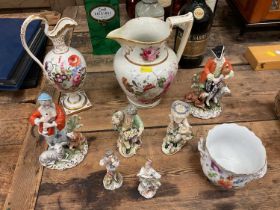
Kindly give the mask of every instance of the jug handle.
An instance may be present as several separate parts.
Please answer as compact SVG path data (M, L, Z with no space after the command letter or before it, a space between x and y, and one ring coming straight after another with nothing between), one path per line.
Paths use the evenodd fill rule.
M23 47L26 51L36 63L40 66L43 71L44 69L44 67L40 60L35 57L35 56L30 50L26 42L26 30L28 26L32 21L37 20L42 20L45 25L45 32L49 30L48 29L49 26L47 22L46 18L40 15L32 15L28 17L27 17L23 23L21 27L21 29L20 36Z
M171 29L175 26L179 26L180 28L184 30L184 31L179 47L177 51L177 61L179 62L180 60L186 45L192 28L193 22L193 15L191 12L187 13L188 14L178 16L168 17L166 21L167 22L170 24L171 28Z

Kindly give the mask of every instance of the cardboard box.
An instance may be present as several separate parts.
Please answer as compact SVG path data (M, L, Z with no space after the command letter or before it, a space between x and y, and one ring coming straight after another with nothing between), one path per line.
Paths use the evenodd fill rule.
M267 45L265 46L254 46L248 47L248 48L244 55L247 60L254 70L280 70L280 45Z

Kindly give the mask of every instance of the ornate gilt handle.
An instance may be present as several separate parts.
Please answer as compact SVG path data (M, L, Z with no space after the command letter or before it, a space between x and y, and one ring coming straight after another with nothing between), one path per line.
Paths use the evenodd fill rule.
M184 30L184 32L177 52L177 57L178 63L180 60L186 45L192 28L193 22L193 15L191 12L187 13L188 14L178 16L168 17L166 21L167 22L170 24L171 28L175 27L173 26L178 26Z
M44 66L43 65L40 61L30 50L26 42L26 30L28 26L32 21L37 20L42 20L44 22L45 26L45 32L49 30L48 29L49 26L46 19L42 16L38 15L32 15L28 17L27 17L23 23L21 27L21 31L20 35L22 44L24 48L34 61L40 66L42 70L44 70Z

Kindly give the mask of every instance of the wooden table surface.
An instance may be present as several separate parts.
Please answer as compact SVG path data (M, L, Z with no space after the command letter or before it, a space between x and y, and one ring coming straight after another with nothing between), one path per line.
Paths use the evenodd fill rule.
M118 84L113 71L113 56L92 56L91 51L91 46L84 7L70 7L64 11L63 16L74 18L79 24L72 33L71 45L81 51L86 59L88 67L87 81L84 88L93 104L93 108L80 113L84 125L81 130L89 140L89 151L84 161L75 168L64 171L57 171L41 168L38 162L38 156L45 146L36 144L36 139L31 134L27 119L36 106L35 101L40 89L47 89L58 101L59 94L53 88L43 83L39 88L10 93L0 91L0 184L0 208L7 209L91 209L99 210L116 209L120 210L133 209L145 209L149 210L162 209L217 209L221 210L242 209L280 209L280 123L276 118L274 111L274 99L277 92L280 88L280 71L253 71L243 56L246 47L252 45L262 45L280 42L280 32L264 32L248 33L241 39L237 39L239 31L235 18L225 2L220 0L208 44L209 49L218 44L224 44L226 48L226 55L233 65L235 72L235 77L227 82L233 94L223 98L223 112L219 118L208 120L201 120L189 117L189 121L193 127L195 138L177 154L173 156L166 156L161 151L162 140L165 135L171 103L175 100L183 99L184 95L190 88L192 75L202 70L199 68L190 70L180 69L171 88L159 105L151 109L143 109L138 111L144 122L145 128L143 136L143 144L136 156L126 159L118 155L121 161L119 168L124 177L124 185L119 189L111 192L104 189L102 182L105 172L104 168L99 166L99 162L106 149L110 148L116 151L117 133L112 130L111 117L114 112L125 107L128 103L124 94ZM203 174L201 169L197 147L197 142L200 137L206 137L208 130L217 124L234 122L246 126L256 133L262 140L267 151L268 165L268 171L264 178L250 183L243 189L226 191L212 185ZM147 200L140 196L137 190L138 182L136 175L140 168L148 158L152 159L154 168L162 174L162 185L153 199ZM122 23L126 22L124 5L121 5ZM172 44L172 37L168 42ZM211 54L207 53L206 58Z

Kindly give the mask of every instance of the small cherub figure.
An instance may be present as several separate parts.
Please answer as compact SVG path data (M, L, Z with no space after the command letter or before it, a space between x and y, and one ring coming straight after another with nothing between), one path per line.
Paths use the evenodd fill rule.
M152 162L153 161L149 160L144 164L146 165L142 167L137 175L139 178L140 184L139 182L138 190L141 195L146 198L149 199L153 197L155 197L154 196L161 185L160 181L161 175L152 168Z
M186 94L185 101L191 104L192 108L191 114L195 117L206 119L216 117L222 112L220 102L223 95L232 93L225 83L227 79L233 78L234 74L233 68L229 61L224 57L224 46L220 45L212 49L212 53L216 57L208 59L202 72L194 75L193 80L192 89L195 89L190 93Z
M136 154L136 152L140 147L142 142L141 139L141 135L144 129L144 127L143 123L141 119L137 114L137 110L136 106L132 105L128 105L124 110L114 113L112 117L112 122L114 129L118 131L119 132L119 136L117 144L120 154L125 157L130 157Z
M121 187L123 182L123 178L121 174L116 170L119 165L120 162L118 158L112 151L113 150L108 150L105 154L105 156L100 160L100 164L101 166L105 166L107 170L107 172L103 180L103 184L105 189L110 190L114 190Z
M162 147L162 151L166 154L168 155L172 155L181 150L181 148L185 145L187 141L191 140L193 138L193 134L190 126L187 119L188 116L190 111L190 106L186 103L178 100L174 102L173 102L171 107L170 122L167 128L167 132L166 136L163 141Z

